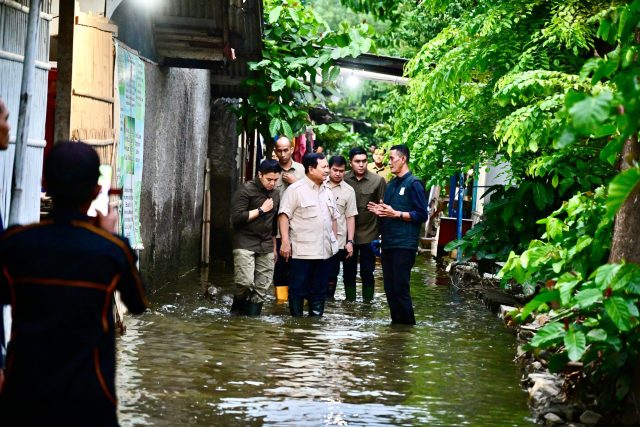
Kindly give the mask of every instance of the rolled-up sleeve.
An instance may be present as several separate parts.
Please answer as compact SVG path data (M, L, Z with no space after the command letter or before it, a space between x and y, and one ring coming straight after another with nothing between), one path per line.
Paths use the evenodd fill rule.
M287 217L291 218L295 209L296 203L297 193L295 190L295 186L292 188L290 185L283 193L280 201L279 214L283 214L287 215Z
M409 213L413 222L417 222L421 223L426 221L428 218L428 211L429 211L426 192L421 182L415 180L411 187L410 196L414 209Z

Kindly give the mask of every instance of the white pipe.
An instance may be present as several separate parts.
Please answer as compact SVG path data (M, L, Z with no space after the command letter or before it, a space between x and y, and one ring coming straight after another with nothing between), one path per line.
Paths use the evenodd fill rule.
M16 137L16 142L11 205L8 225L19 224L20 212L23 204L25 177L25 164L30 118L31 112L30 112L32 93L32 85L35 75L37 48L37 43L39 32L40 8L41 10L42 0L31 0L28 18L27 36L25 44L25 51L23 67L21 92Z

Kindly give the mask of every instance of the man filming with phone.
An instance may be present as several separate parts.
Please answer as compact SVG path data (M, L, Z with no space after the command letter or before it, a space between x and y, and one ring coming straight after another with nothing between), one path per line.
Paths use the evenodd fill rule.
M125 239L114 234L115 214L110 211L105 217L99 211L94 221L85 214L99 192L99 157L93 148L81 142L62 142L56 144L49 155L45 170L46 188L54 203L51 218L36 224L9 227L0 240L0 304L11 304L13 320L3 387L0 392L0 409L3 425L89 425L118 426L115 386L115 337L112 304L114 291L118 290L124 303L132 314L142 313L147 305L141 277L136 266L137 257Z

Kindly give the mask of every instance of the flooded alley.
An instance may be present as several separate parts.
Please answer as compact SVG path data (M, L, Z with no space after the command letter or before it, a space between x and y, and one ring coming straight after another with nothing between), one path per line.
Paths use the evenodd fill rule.
M526 403L526 394L519 386L520 373L514 363L515 339L498 319L473 298L456 294L449 286L448 276L437 268L433 261L418 256L412 275L412 290L418 326L391 326L379 269L376 273L376 299L372 305L345 302L343 292L339 290L336 302L329 303L322 319L291 319L286 305L277 305L273 299L266 302L261 318L230 317L232 275L192 273L150 295L152 310L140 317L127 319L127 333L119 339L118 391L120 402L120 421L123 426L154 425L162 426L191 425L207 426L224 425L314 426L323 425L525 426L534 425ZM201 296L208 283L218 291L210 300Z

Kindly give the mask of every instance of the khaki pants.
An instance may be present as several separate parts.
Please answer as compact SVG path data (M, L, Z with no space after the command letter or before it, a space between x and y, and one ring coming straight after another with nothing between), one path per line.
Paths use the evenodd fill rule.
M243 249L233 249L234 263L234 277L236 285L234 295L241 297L246 296L251 302L260 303L264 301L273 277L274 265L274 256L273 252L262 254Z

